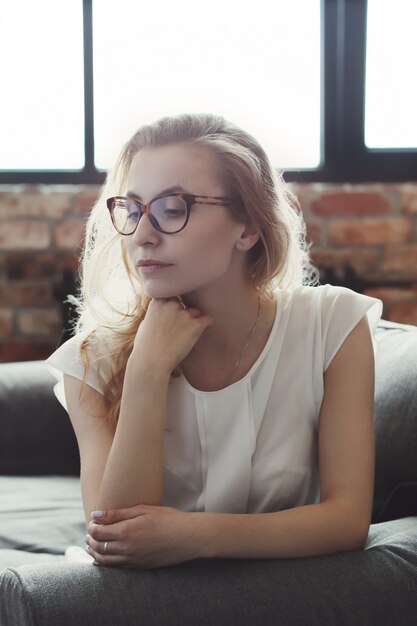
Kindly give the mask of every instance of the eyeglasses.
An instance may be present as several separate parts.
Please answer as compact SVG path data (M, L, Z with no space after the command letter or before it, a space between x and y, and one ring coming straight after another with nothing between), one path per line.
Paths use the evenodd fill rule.
M230 202L229 198L221 197L198 196L179 192L159 196L153 199L148 204L143 204L133 197L118 196L107 199L107 204L114 227L121 235L130 235L134 233L143 214L146 213L152 225L159 231L165 234L174 234L184 229L188 222L192 205L199 204L227 206Z

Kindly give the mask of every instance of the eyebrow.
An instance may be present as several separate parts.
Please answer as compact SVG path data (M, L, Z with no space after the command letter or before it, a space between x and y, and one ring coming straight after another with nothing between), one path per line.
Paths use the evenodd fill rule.
M178 192L189 193L183 187L178 185L174 185L165 189L158 193L155 197L158 197L162 195L170 193ZM140 196L137 194L131 191L127 191L126 196L128 197L132 197L140 201L141 202L143 202Z

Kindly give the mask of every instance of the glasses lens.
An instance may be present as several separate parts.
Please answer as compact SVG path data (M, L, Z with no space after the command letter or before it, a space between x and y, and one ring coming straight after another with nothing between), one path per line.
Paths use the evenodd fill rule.
M153 201L150 206L150 212L153 220L161 230L167 233L173 233L182 229L187 219L187 206L185 200L177 196L166 196L168 197L159 198Z
M139 208L133 200L129 198L118 198L113 201L113 207L112 212L114 225L119 232L123 234L129 234L134 231L140 217Z

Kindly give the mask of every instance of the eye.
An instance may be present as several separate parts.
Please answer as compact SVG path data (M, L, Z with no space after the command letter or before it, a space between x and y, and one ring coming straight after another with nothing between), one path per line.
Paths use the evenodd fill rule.
M127 210L127 218L131 220L137 220L138 216L138 211L136 210L131 211Z
M175 218L181 218L185 216L187 211L186 204L181 197L173 196L168 196L155 200L153 208L162 215L164 219Z
M137 221L139 216L139 212L136 203L132 200L128 198L125 203L124 207L127 213L127 219Z
M166 207L165 209L164 207L164 217L177 217L182 216L186 213L184 208L170 208Z

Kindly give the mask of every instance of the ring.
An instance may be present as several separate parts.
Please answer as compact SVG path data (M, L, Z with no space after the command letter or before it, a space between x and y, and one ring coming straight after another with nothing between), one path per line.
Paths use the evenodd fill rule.
M186 310L186 306L185 304L182 300L180 296L177 296L177 299L179 303L180 303L184 310L185 308Z
M105 541L104 544L104 553L107 554L108 554L108 541Z

